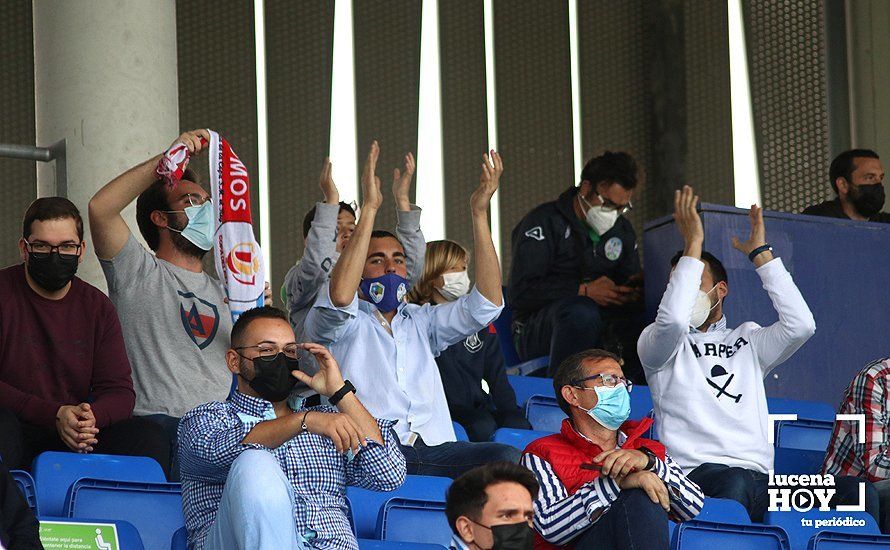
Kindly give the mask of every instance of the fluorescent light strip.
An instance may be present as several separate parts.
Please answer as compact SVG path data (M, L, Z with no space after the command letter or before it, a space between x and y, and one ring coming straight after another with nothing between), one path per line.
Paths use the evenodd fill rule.
M498 145L496 102L495 62L494 41L494 11L493 0L484 0L484 23L485 45L487 117L487 127L489 148L499 152ZM490 203L491 217L491 230L494 246L499 258L502 258L501 253L499 198L499 191L493 195Z
M583 164L581 127L580 84L579 60L577 0L568 0L568 8L570 53L571 90L573 145L574 143L574 174L576 184L581 181L581 173Z
M254 0L256 73L258 174L257 180L259 192L260 239L266 280L271 283L271 242L270 209L268 166L268 144L266 74L265 45L264 0Z
M353 17L351 0L336 0L335 4L331 104L331 119L329 155L333 164L332 172L339 191L341 201L349 203L354 200L359 202L355 89L353 38ZM362 147L370 147L369 142Z
M728 0L729 53L730 65L731 108L735 205L740 208L748 208L752 204L761 204L758 161L748 70L744 23L742 11L742 0Z
M421 225L425 237L428 241L445 239L444 175L443 160L439 41L438 8L438 0L423 0L422 8L418 127L417 171L416 178L417 202L424 207Z

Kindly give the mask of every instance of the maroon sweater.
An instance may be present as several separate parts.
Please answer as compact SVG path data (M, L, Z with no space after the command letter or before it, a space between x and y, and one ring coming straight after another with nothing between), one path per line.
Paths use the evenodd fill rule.
M110 299L98 289L75 277L68 293L61 300L49 300L35 293L26 282L24 263L0 270L0 407L14 412L22 421L46 427L54 427L56 413L61 405L75 405L90 400L99 429L131 416L135 400L130 368L116 311Z

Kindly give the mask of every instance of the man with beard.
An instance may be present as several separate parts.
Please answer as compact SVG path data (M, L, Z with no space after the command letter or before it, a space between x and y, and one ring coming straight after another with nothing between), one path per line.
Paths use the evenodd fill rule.
M885 192L883 186L884 172L877 153L867 149L856 149L843 152L832 161L829 172L831 185L836 195L835 199L807 207L802 214L875 222L890 223L890 214L882 212L885 200Z
M173 188L155 174L161 155L157 155L122 174L103 187L90 201L89 214L95 248L106 277L110 296L119 313L128 356L132 367L136 398L134 414L148 417L165 427L171 440L175 441L179 417L201 403L225 399L232 383L231 374L217 367L223 362L230 346L231 318L222 285L203 271L202 258L212 247L216 227L210 195L187 169ZM186 145L192 155L204 149L200 138L210 141L209 133L203 129L184 133L172 143ZM135 199L138 229L151 251L145 249L132 233L120 213ZM173 477L178 472L174 453Z

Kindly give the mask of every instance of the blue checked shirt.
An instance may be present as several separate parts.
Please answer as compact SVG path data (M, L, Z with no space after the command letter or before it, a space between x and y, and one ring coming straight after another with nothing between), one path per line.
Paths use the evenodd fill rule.
M345 490L348 485L379 491L391 491L401 486L406 474L405 461L392 430L393 421L377 420L384 442L382 446L371 440L353 459L339 453L330 438L302 432L276 449L270 449L258 444L241 444L242 440L259 422L276 418L271 402L236 392L225 402L211 402L195 408L182 418L178 434L179 454L181 466L183 509L188 535L189 548L201 550L208 532L216 517L230 467L241 452L247 449L266 449L274 455L291 484L295 498L293 514L297 533L307 537L310 548L327 549L359 549L347 516ZM312 407L318 412L338 412L331 407Z

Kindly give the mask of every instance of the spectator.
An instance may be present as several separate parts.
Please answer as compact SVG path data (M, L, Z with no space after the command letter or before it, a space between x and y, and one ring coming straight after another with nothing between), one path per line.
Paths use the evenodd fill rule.
M39 537L39 523L5 464L0 460L0 548L8 548L12 550L44 550Z
M639 354L651 387L659 435L691 480L698 484L707 496L737 500L746 508L752 521L761 522L768 503L768 471L773 470L773 445L767 440L770 428L763 378L804 344L815 333L815 320L780 258L774 258L766 239L762 209L753 204L749 213L751 234L745 243L734 237L732 245L752 261L780 319L766 328L749 321L731 330L723 313L723 303L729 293L727 271L716 257L702 250L703 228L696 207L698 199L688 185L676 192L674 217L686 247L673 258L670 280L653 324L644 329L639 342ZM858 484L851 478L838 478L834 503L858 502Z
M306 331L310 340L331 345L332 352L344 366L346 375L358 382L360 398L374 416L398 421L395 427L408 463L408 473L456 477L468 469L491 461L506 460L518 461L518 451L511 447L494 443L456 442L434 356L451 345L477 332L497 317L502 307L499 266L487 220L489 201L496 189L503 167L499 156L493 152L493 166L486 155L479 187L471 198L477 267L477 285L469 294L447 304L419 306L402 302L408 288L404 247L393 234L373 230L374 219L382 201L379 179L374 174L379 148L374 141L365 165L362 178L364 205L357 227L333 270L330 282L323 288L306 321Z
M633 158L625 152L608 152L590 160L582 172L580 186L567 189L554 201L538 206L523 218L511 233L513 256L507 299L513 309L513 331L520 356L524 361L549 354L549 373L551 377L564 359L576 352L594 347L621 348L626 376L638 383L644 382L635 351L635 344L642 327L641 287L642 278L634 228L624 216L632 209L631 199L638 180L638 167Z
M86 250L80 213L73 203L62 197L45 197L32 202L24 216L19 249L23 263L0 270L0 431L0 455L9 469L28 468L36 456L44 451L100 452L106 454L144 455L156 459L167 473L169 466L169 442L160 428L144 419L130 418L135 399L129 364L117 314L110 300L101 291L75 276Z
M325 200L315 205L305 216L303 222L304 256L288 271L283 288L284 299L288 309L291 323L299 341L305 340L304 321L322 286L330 277L330 273L339 256L355 229L356 214L352 206L339 201L339 193L332 177L332 166L330 160L326 159L320 178L320 184ZM394 169L393 194L395 199L397 218L396 235L405 246L408 278L412 283L417 280L424 265L424 238L420 228L420 209L410 204L409 193L415 166L413 155L409 152L405 159L404 173Z
M532 519L534 514L533 501L538 495L539 486L535 478L528 469L510 462L497 462L487 464L466 472L452 483L446 493L446 516L454 534L450 548L454 550L476 550L480 549L507 550L533 550L534 532L532 528Z
M498 338L490 325L460 342L452 345L440 353L436 359L452 419L464 427L471 441L489 441L494 431L500 427L532 429L521 409L517 406L515 393L508 381ZM420 305L429 304L439 305L453 301L469 292L470 280L467 272L469 253L455 241L442 240L428 243L422 275L407 297L408 302Z
M567 415L560 432L534 441L525 450L521 462L534 473L542 489L535 503L535 527L540 537L536 548L568 547L572 548L649 549L668 548L667 516L677 521L691 520L700 512L704 498L698 486L690 481L667 453L661 443L641 437L652 425L652 420L627 421L630 411L629 390L633 385L624 378L617 355L603 350L592 349L570 356L558 367L553 383L559 405Z
M822 473L837 476L854 476L873 482L880 501L880 526L883 533L890 533L890 451L887 446L890 436L890 416L888 382L890 371L890 357L867 364L854 378L845 392L838 414L865 415L865 443L859 443L859 426L857 422L836 420L829 448L822 466Z
M136 397L134 414L146 417L166 428L171 442L175 442L179 418L187 411L201 403L224 398L230 392L232 377L218 366L225 361L232 324L226 297L220 282L203 271L202 258L212 247L212 238L216 230L210 196L190 170L185 171L181 180L173 188L157 177L155 169L162 155L158 155L125 172L103 187L89 202L90 223L97 253L108 283L109 293L119 312L128 355L132 366ZM192 155L202 151L211 138L204 129L183 133L170 147L184 143ZM137 226L151 251L145 249L132 234L120 212L136 199ZM178 471L174 459L173 478Z
M802 213L810 215L875 222L890 223L890 214L882 212L885 200L885 193L883 185L884 172L878 155L874 151L866 149L856 149L843 152L832 161L829 171L830 183L837 198L807 207Z
M353 549L359 548L346 514L345 486L350 485L387 492L399 487L405 476L405 463L388 420L374 420L355 395L355 388L342 378L338 364L324 347L311 343L297 344L285 312L268 306L249 310L240 316L232 331L232 347L225 356L228 370L237 375L238 389L224 402L211 402L189 412L182 420L179 431L183 486L183 508L191 549L275 549L290 548ZM292 410L286 400L297 379L328 398L332 406ZM296 355L301 348L315 355L320 369L311 377L302 372Z

